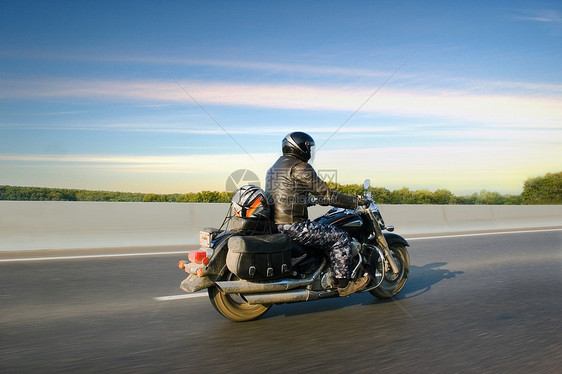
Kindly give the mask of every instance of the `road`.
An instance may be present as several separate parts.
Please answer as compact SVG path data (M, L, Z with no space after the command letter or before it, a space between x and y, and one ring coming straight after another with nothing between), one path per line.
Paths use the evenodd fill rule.
M133 373L174 372L248 373L370 372L417 373L558 373L562 364L562 277L562 230L555 230L487 235L410 238L411 273L407 285L395 301L380 301L367 294L356 294L349 297L275 306L259 320L245 323L230 322L214 311L206 296L186 299L169 299L165 297L182 294L178 286L184 275L176 266L184 248L119 249L92 251L65 251L0 253L0 373L129 372ZM109 253L129 254L133 256L97 257Z

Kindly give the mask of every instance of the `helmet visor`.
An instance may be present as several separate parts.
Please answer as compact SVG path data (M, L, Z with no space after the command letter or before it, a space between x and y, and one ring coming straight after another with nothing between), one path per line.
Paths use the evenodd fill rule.
M310 148L310 158L308 162L308 163L312 164L314 162L316 151L316 146L314 145L313 144Z

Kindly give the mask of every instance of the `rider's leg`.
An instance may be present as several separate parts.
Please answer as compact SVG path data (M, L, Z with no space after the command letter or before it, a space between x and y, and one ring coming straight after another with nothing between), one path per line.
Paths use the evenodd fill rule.
M328 225L313 221L305 221L288 225L280 225L278 230L290 236L292 240L302 245L323 248L331 248L330 253L330 257L338 288L341 296L346 296L364 287L368 281L368 276L366 280L362 278L356 281L350 281L351 255L350 237L346 232L334 226Z

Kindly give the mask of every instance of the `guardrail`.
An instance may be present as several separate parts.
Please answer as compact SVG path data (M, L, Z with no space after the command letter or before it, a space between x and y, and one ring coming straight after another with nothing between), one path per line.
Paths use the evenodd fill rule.
M205 227L219 227L228 211L229 204L179 203L137 203L0 201L0 251L50 249L95 248L119 247L185 245L198 243L198 231ZM546 227L562 227L562 205L548 206L424 205L380 205L386 223L396 225L396 233L406 236L423 234ZM315 207L310 210L311 218L326 212L328 207Z

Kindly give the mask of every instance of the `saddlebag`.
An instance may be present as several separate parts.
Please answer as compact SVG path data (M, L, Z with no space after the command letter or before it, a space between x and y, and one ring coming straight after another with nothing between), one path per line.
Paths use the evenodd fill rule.
M283 234L278 234L243 236L234 236L228 239L228 252L226 262L228 269L239 278L247 280L270 280L288 275L291 270L291 241L289 237Z
M233 230L240 231L244 231L248 234L269 234L276 233L277 229L274 223L264 218L243 218L235 216L231 218L231 226Z

